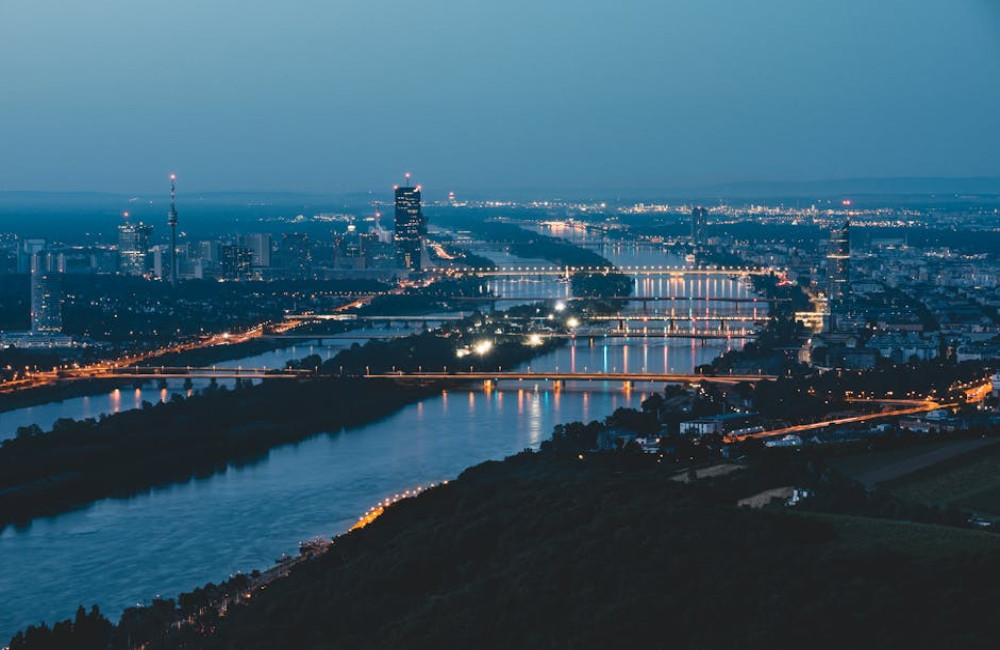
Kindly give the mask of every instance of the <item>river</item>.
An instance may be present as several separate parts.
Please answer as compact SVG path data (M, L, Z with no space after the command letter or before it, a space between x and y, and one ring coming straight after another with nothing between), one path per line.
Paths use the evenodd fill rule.
M297 444L276 448L260 461L205 478L154 489L130 498L105 499L77 511L35 521L22 528L8 527L0 533L0 557L3 563L0 594L0 640L31 623L71 617L77 605L97 603L114 620L124 607L151 600L155 596L171 597L205 583L224 579L234 572L267 567L283 553L294 554L300 541L344 532L369 506L402 490L457 476L466 467L538 446L559 422L601 419L619 407L637 407L657 386L639 385L627 391L620 382L570 383L559 392L542 382L502 383L495 391L476 387L451 391L407 407L381 420L356 429L315 436ZM744 342L736 338L702 342L680 339L579 339L530 363L532 369L687 371ZM139 396L122 395L109 407L98 397L36 407L32 417L46 421L142 403L150 389L142 389ZM739 281L722 277L691 288L686 281L654 280L647 291L691 295L751 295ZM329 358L338 346L300 346L230 363L244 366L275 365L316 352ZM495 281L500 295L515 295L512 285L534 285L522 296L565 295L566 285L551 280L527 282ZM653 249L637 248L606 255L617 264L644 264L633 260L658 257L661 263L674 263ZM165 392L152 389L159 400Z

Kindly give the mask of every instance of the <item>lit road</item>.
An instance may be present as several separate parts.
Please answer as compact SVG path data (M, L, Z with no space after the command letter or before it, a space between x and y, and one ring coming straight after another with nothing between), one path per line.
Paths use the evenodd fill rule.
M869 421L874 420L924 413L951 406L953 404L943 404L930 400L920 402L915 406L908 406L901 408L853 416L838 418L812 423L797 425L729 438L730 441L737 441L749 439L763 439L796 434L822 429L828 427ZM871 402L878 402L878 400L871 400Z
M894 399L856 399L847 401L873 403L898 407L877 412L826 420L818 422L791 426L773 430L732 437L728 440L737 441L751 438L763 439L796 434L822 429L827 427L864 422L888 418L927 413L935 410L956 407L957 403L943 403L932 399L916 400ZM970 403L980 402L990 395L992 388L990 381L983 383L970 383L957 386L965 393L965 402Z
M138 354L131 354L114 359L79 367L62 366L51 371L34 372L23 378L6 382L0 385L0 394L8 394L54 384L58 382L102 378L122 378L139 376L138 372L130 372L126 369L163 355L247 342L264 337L266 325L269 335L281 335L303 324L303 321L286 320L278 323L262 323L244 332L233 333L227 332L208 336L199 340L176 344ZM364 296L333 310L337 312L359 308L369 303L374 296ZM245 370L231 369L232 373L228 375L212 374L189 375L175 374L169 376L214 377L251 377ZM159 376L144 374L152 379ZM110 369L116 369L117 374L112 373Z

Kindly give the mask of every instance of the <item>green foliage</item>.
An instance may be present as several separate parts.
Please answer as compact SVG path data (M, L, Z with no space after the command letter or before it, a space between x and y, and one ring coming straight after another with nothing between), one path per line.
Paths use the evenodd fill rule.
M571 278L571 288L574 296L591 298L624 297L632 295L635 283L633 278L620 273L595 273L577 272Z
M376 419L439 390L435 387L406 388L387 381L374 386L369 379L325 378L308 381L273 380L234 391L212 386L201 395L96 419L58 421L50 433L25 430L20 436L0 444L0 526L46 514L53 514L106 496L130 494L157 484L179 481L225 469L228 462L253 459L279 444L300 440L319 431L334 431Z
M81 606L77 611L75 618L58 623L51 628L44 624L30 627L25 631L17 633L10 641L10 650L106 650L110 647L114 626L103 616L96 605L88 612Z

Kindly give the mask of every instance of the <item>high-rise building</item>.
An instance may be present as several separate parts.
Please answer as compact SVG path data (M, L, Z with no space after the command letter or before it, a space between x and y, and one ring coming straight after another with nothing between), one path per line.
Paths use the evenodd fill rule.
M409 185L410 174L406 174L407 186L395 187L395 231L394 240L396 245L397 259L397 266L402 269L413 271L420 271L423 246L427 228L427 224L421 210L421 187Z
M828 297L832 301L839 301L850 297L850 223L849 219L840 227L834 227L831 231L827 260Z
M126 223L119 226L119 269L123 274L132 275L143 275L146 270L146 261L149 250L149 244L152 233L152 226L139 223Z
M31 333L36 334L50 334L62 332L62 298L61 275L56 272L52 272L47 269L44 258L37 254L32 258L31 279Z
M251 249L232 244L221 246L221 252L222 274L224 278L231 280L250 280L253 276L253 265L254 255Z
M313 255L312 246L307 233L288 233L283 235L278 253L286 277L305 279L313 277Z
M30 238L21 240L17 250L17 272L21 274L27 274L32 272L32 267L34 256L45 249L46 243L46 239L34 239Z
M692 243L697 246L701 245L704 240L704 232L707 221L708 213L707 209L701 206L697 206L692 209L691 216L691 235Z
M271 266L272 240L272 236L267 233L254 233L256 234L245 235L240 238L241 245L252 250L253 254L253 263L256 268L267 268Z

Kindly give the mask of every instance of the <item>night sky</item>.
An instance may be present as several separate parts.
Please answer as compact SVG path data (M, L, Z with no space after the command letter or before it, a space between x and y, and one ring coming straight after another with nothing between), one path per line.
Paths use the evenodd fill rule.
M0 0L0 190L147 192L162 189L168 172L177 171L186 190L347 191L386 188L409 168L425 186L463 191L556 188L666 188L731 182L917 176L1000 176L1000 9L993 0L511 0L502 1L274 0L88 0Z

